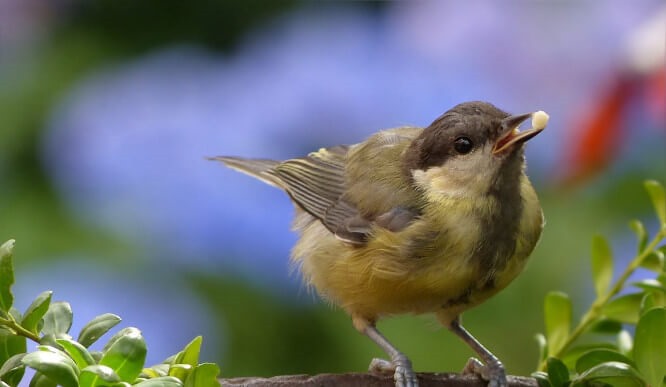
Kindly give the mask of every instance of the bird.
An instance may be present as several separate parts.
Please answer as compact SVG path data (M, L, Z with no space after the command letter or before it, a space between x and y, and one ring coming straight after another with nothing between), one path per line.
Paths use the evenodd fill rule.
M379 346L390 359L372 359L369 371L392 373L396 387L418 387L418 378L408 357L393 345L376 327L380 319L403 314L434 314L439 322L464 341L481 359L470 358L462 372L478 374L492 387L507 386L505 367L500 360L463 327L460 314L490 298L513 281L522 270L541 236L544 219L537 195L526 174L525 143L545 129L549 118L544 111L512 115L487 102L471 101L453 106L426 127L406 126L378 131L361 143L322 148L303 157L280 161L268 159L219 156L209 158L287 192L296 209L293 227L300 236L291 252L291 261L300 271L306 284L325 300L341 308L350 316L354 328ZM520 131L519 126L531 116L532 128Z

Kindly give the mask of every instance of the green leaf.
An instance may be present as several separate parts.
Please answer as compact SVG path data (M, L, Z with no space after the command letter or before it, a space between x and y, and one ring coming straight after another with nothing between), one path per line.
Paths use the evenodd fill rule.
M23 353L19 353L12 356L5 361L0 368L0 378L3 378L6 374L19 368L24 368L25 366L22 361L22 358L27 354Z
M637 367L648 383L653 386L661 386L663 380L666 373L666 308L655 308L645 313L640 319L637 325L635 334L634 357Z
M562 349L569 335L572 316L572 307L570 299L565 293L559 292L549 292L546 296L544 308L546 331L546 335L548 343L548 354L553 355Z
M52 302L50 305L46 313L43 318L44 324L42 331L45 334L51 334L56 335L68 332L72 324L73 314L70 304L66 302Z
M556 358L551 357L547 359L547 368L549 380L553 387L566 387L570 379L569 371L562 361Z
M7 373L0 381L11 387L15 387L20 385L25 373L25 365L24 367L13 370Z
M539 351L539 363L540 363L546 359L547 355L547 342L546 338L543 334L539 333L535 335L535 339L537 342L538 347Z
M566 353L559 359L566 365L568 369L575 369L576 362L581 356L590 351L599 349L618 350L617 346L609 343L592 343L588 344L583 344L577 345L567 350Z
M12 291L11 293L11 288L14 283L14 273L12 259L12 253L15 241L11 239L0 246L0 311L7 313L9 313L14 301Z
M108 348L103 349L104 354L99 364L110 366L118 375L122 381L131 382L139 375L144 365L147 350L145 342L139 330L135 328L125 328L119 332L121 335L116 335L110 340Z
M219 387L220 383L217 378L220 372L219 368L216 364L210 363L204 363L197 365L187 378L185 384L186 387Z
M21 354L26 352L27 348L26 338L19 336L7 331L0 331L0 364L3 364L14 355Z
M101 351L89 351L89 352L95 361L95 363L99 363L99 362L103 356L103 352Z
M648 241L648 235L643 223L638 220L633 220L629 223L629 227L633 230L636 235L638 244L637 251L640 255L643 251L647 245Z
M642 289L648 291L660 291L666 294L666 286L662 283L656 279L645 279L640 281L632 283L631 285Z
M115 344L116 341L120 339L120 338L137 330L137 328L129 327L122 329L114 334L107 342L104 346L101 353L105 353L111 346Z
M602 308L602 312L605 317L625 323L637 324L640 314L640 307L643 296L643 293L634 293L620 296L612 300Z
M141 372L147 374L145 375L154 378L160 376L168 376L170 366L171 365L167 364L162 363L164 364L158 364L153 366L149 368L144 368Z
M165 376L167 375L166 371L165 373L160 373L156 370L152 368L143 368L139 376L147 379L150 378L155 378L161 376Z
M121 322L121 318L115 314L107 313L96 317L85 325L81 330L77 341L86 347L88 347L96 341L102 336L119 323Z
M666 307L666 293L660 292L647 292L643 298L641 303L640 310L641 316L645 314L648 311L654 308Z
M659 273L663 272L665 269L665 261L664 252L660 249L650 252L641 262L641 266L649 270Z
M132 386L139 387L178 387L183 386L182 382L178 379L174 377L169 376L165 376L146 380Z
M48 309L51 301L53 291L44 291L38 295L36 299L31 303L24 313L21 325L30 332L37 333L40 331L38 326Z
M40 339L39 343L43 345L47 345L55 347L59 346L58 345L56 341L56 336L53 334L44 334Z
M633 339L632 334L625 330L621 330L617 336L617 346L619 352L626 356L630 356L633 351Z
M653 251L656 251L659 255L663 257L666 256L666 245L663 245L658 247ZM664 267L661 274L666 273L666 267ZM664 282L666 282L665 280Z
M612 252L609 244L606 239L601 236L597 235L593 237L592 246L592 258L591 256L593 281L595 286L595 290L598 297L603 296L608 289L612 278L613 270Z
M24 364L34 369L44 375L50 380L64 387L78 387L78 369L74 363L70 358L63 354L52 351L41 350L34 352L28 353L22 360Z
M37 348L40 351L52 352L53 353L67 357L69 356L62 350L58 347L57 346L57 342L55 346L51 345L38 345Z
M536 371L531 374L531 376L537 380L538 387L553 387L549 380L548 379L548 374L542 371Z
M21 321L22 317L20 311L14 307L11 307L9 311L9 313L14 319L14 321Z
M56 339L56 341L64 350L74 361L79 369L82 369L91 365L95 365L95 361L91 355L88 351L86 347L75 341L71 339Z
M25 355L25 353L20 353L12 356L4 362L0 368L0 380L5 382L11 386L17 386L21 380L24 374L25 370L25 366L22 361L22 359Z
M606 318L600 318L593 323L588 329L589 332L599 333L606 334L615 334L619 333L622 329L622 324L618 321Z
M182 351L174 355L172 355L168 357L164 360L163 359L162 364L173 364L178 356L180 355Z
M57 387L57 383L54 382L45 375L39 372L36 372L30 382L29 387Z
M612 362L614 361L628 364L633 367L633 363L630 359L618 352L606 349L596 349L588 352L581 356L576 363L576 367L575 368L576 372L581 373L598 365L607 362Z
M658 182L654 180L647 180L644 184L647 191L651 199L657 215L663 228L666 227L666 193L663 186Z
M168 376L172 376L175 377L184 382L187 378L191 371L194 367L188 364L172 364L169 369Z
M82 387L110 386L115 384L121 381L118 375L110 367L102 365L91 365L82 369L79 379L79 386Z
M628 364L620 362L605 362L589 369L580 375L573 381L572 386L602 386L625 387L644 387L645 384L638 373Z
M183 382L176 378L171 376L163 376L161 377L149 379L133 385L133 386L146 387L178 387L183 386Z
M61 349L61 346L57 343L57 339L71 339L73 338L69 335L65 333L61 333L56 335L52 334L46 334L41 337L39 343L42 345L44 345L56 348Z
M196 367L199 361L199 355L202 343L202 336L196 336L191 342L187 344L183 351L179 353L174 362L182 364L188 364L192 366L192 367Z

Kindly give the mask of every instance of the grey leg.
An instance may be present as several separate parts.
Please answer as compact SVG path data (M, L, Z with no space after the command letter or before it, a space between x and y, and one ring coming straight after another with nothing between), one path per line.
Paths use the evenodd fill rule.
M411 361L388 341L377 329L373 323L356 318L354 318L354 326L362 333L368 337L378 345L389 356L390 361L374 358L370 364L369 370L384 373L389 372L393 372L396 387L418 387L418 380L412 368Z
M457 318L449 324L449 329L458 336L474 350L481 358L485 364L474 358L470 358L462 373L473 373L481 376L483 379L488 381L488 387L507 387L507 382L504 367L500 360L487 349L466 330L460 323L459 319Z

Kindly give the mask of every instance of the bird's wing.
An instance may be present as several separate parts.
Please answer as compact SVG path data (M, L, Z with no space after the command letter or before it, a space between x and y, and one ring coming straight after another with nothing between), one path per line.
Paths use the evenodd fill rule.
M310 214L321 221L331 232L335 233L339 227L349 219L358 216L358 211L356 207L344 199L344 194L346 189L345 172L345 159L350 146L337 146L329 148L323 148L316 152L310 153L307 157L288 160L276 166L274 170L276 174L284 184L285 190L291 197L297 205Z
M393 231L398 231L404 228L417 216L418 212L400 207L393 207L369 219L360 213L354 200L347 195L346 164L349 150L354 146L341 145L328 148L323 148L303 158L292 159L282 162L265 159L251 159L222 156L211 158L223 163L232 168L261 180L269 184L284 190L291 197L295 204L318 220L339 239L350 244L359 245L366 243L374 225ZM379 145L390 145L397 140L393 136L383 135L380 140L387 142Z
M285 190L301 208L316 218L339 239L350 244L359 245L365 244L374 226L378 226L394 232L400 231L421 214L417 211L397 206L370 219L362 215L355 204L345 194L348 188L346 180L346 172L345 168L349 146L337 146L330 148L324 148L310 154L304 158L288 160L275 167L275 173L284 184Z
M207 158L210 160L223 162L228 167L258 179L268 184L281 189L286 189L283 183L275 173L275 167L281 163L278 161L267 159L253 159L229 156L218 156Z
M357 208L351 203L343 198L346 189L345 172L345 161L350 146L341 145L328 148L323 148L303 158L292 159L282 162L266 159L253 159L224 156L214 157L210 159L222 162L229 167L264 181L287 192L296 205L320 221L334 234L339 230L343 233L351 219L360 219ZM352 239L365 240L357 231L353 236L340 238L354 244ZM369 232L370 226L368 221L365 229L365 233ZM354 223L362 224L360 220ZM359 227L354 228L358 231Z

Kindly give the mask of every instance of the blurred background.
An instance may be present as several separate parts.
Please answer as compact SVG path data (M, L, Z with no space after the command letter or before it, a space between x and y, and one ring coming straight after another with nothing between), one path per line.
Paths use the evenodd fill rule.
M492 1L346 2L260 1L0 0L0 239L16 238L17 305L24 309L41 290L54 289L54 299L70 301L75 314L74 335L90 318L109 311L121 315L124 325L141 328L149 344L149 363L156 363L179 350L196 335L204 335L204 360L219 363L224 377L365 370L371 358L382 354L370 341L355 332L345 314L318 301L288 269L289 250L296 238L289 230L293 210L286 194L206 160L205 156L232 155L284 158L298 157L324 146L358 142L379 129L411 124L425 126L453 105L466 100L486 100L514 114L544 109L552 117L548 129L528 146L529 173L541 197L547 220L546 230L525 273L500 295L464 315L466 326L504 361L511 374L529 374L537 365L536 333L543 331L542 300L547 291L558 289L570 292L579 313L591 301L593 292L589 283L589 239L598 232L611 238L619 262L629 260L635 245L626 223L638 217L653 231L656 223L641 181L650 178L666 181L666 76L665 63L666 10L661 0L619 1ZM428 317L405 316L380 322L379 328L412 359L418 371L459 371L472 352Z

